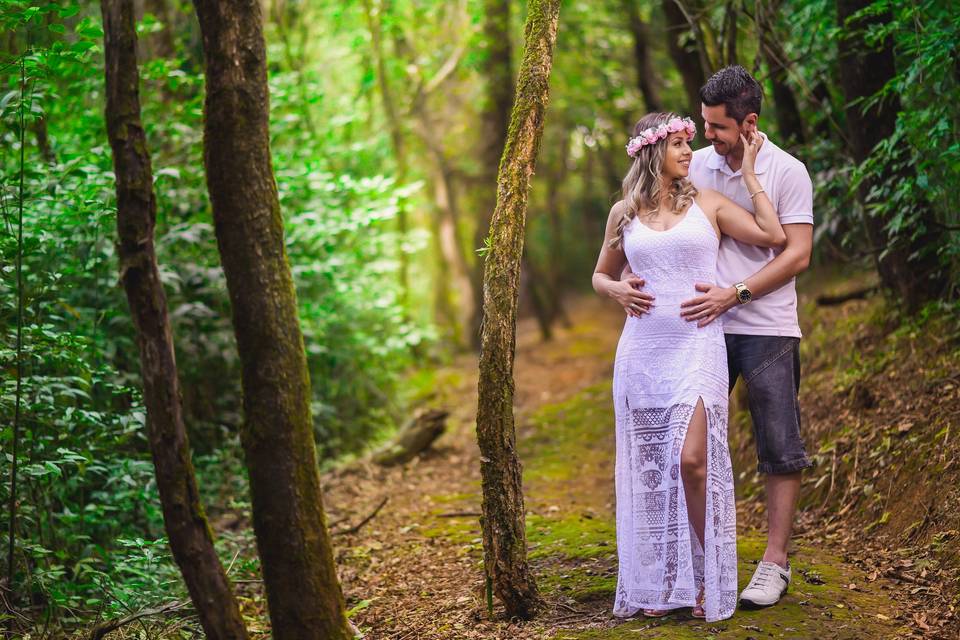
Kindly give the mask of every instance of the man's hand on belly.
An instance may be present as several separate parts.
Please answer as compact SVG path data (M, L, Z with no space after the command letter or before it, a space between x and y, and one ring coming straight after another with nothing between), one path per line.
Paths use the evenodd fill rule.
M738 303L735 287L724 287L703 283L695 283L695 289L704 294L681 303L681 316L688 321L697 321L697 326L702 327L706 326Z

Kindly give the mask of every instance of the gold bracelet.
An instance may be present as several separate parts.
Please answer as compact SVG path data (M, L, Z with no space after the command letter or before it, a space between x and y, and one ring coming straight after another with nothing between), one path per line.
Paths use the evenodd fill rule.
M766 191L762 188L761 189L756 191L756 192L750 194L751 199L752 199L757 195Z

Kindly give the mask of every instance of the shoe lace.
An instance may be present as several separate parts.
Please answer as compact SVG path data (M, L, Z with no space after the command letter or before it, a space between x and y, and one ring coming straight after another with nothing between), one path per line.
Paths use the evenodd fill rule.
M754 574L748 586L752 588L755 587L762 587L766 585L769 580L774 574L774 570L772 567L765 565L761 565Z

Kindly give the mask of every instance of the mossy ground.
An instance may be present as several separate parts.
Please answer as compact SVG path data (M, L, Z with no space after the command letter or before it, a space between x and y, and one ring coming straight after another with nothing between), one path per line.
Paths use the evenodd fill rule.
M527 518L531 560L538 573L540 585L547 599L563 599L575 606L590 602L610 608L616 583L616 553L612 487L613 443L613 421L608 382L593 386L565 401L542 407L533 417L519 444L525 464L524 484L529 506L535 513ZM867 638L895 638L899 629L891 620L896 604L889 594L841 559L821 549L801 545L793 550L793 587L778 607L755 611L738 610L731 620L708 624L681 611L661 620L632 619L611 628L583 630L567 629L550 636L558 639L679 638ZM740 588L746 585L766 542L761 531L741 531L738 539Z
M542 342L533 327L521 323L517 341L515 409L518 451L523 464L528 558L547 607L528 623L504 620L499 602L491 619L486 608L479 515L481 504L478 452L473 431L476 408L475 359L465 356L444 370L418 380L418 394L450 409L450 430L431 452L400 470L368 470L331 485L331 504L362 516L386 492L391 496L389 504L363 532L346 540L340 556L341 575L350 606L370 602L353 617L370 640L552 640L645 638L802 639L876 639L918 637L924 632L900 626L913 620L918 598L916 584L897 583L880 567L857 568L864 554L856 554L886 523L851 541L837 537L837 521L821 522L808 505L800 516L791 557L795 572L791 590L777 607L758 611L739 610L727 621L707 624L682 610L663 619L618 619L611 615L617 571L614 489L615 440L611 392L612 358L623 319L621 309L606 310L590 301L571 308L574 323L549 342ZM762 482L757 482L747 413L735 410L730 434L738 496L739 581L745 587L764 548ZM838 360L848 357L832 348L823 356L809 350L828 346L807 338L805 380L828 389L824 393L846 393L828 373L850 369ZM829 496L829 480L815 487L819 474L810 474L803 491L822 500ZM840 436L811 429L815 451ZM941 548L952 548L954 538L946 534L935 539ZM886 375L866 359L860 360L870 375ZM839 480L831 498L833 506L842 497ZM832 401L826 395L817 399L814 412ZM855 437L848 420L836 428ZM911 568L922 580L921 566Z
M613 494L613 420L608 381L590 387L561 402L544 405L528 418L518 440L524 469L529 557L545 600L579 610L598 611L601 623L546 631L539 637L560 640L643 638L657 639L710 638L737 640L768 638L808 639L898 638L902 630L893 619L898 605L881 582L873 581L833 553L803 543L794 547L792 560L794 577L791 589L778 606L758 611L740 610L729 620L709 624L691 617L685 609L659 620L640 618L621 621L609 615L616 583L617 564ZM481 553L480 532L474 517L443 518L421 534L461 545L462 552L479 559ZM738 537L740 588L744 588L766 543L762 531L744 530ZM476 507L481 499L478 491L432 496L433 515Z

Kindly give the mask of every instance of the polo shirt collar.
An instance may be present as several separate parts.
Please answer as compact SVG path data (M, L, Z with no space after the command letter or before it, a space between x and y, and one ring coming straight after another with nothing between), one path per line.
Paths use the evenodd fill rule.
M774 145L765 134L761 133L764 139L764 143L761 147L756 160L755 173L760 174L765 173L769 167L774 155ZM724 157L718 154L711 146L706 163L707 167L713 170L718 170L729 176L739 175L740 171L733 172L727 164Z

